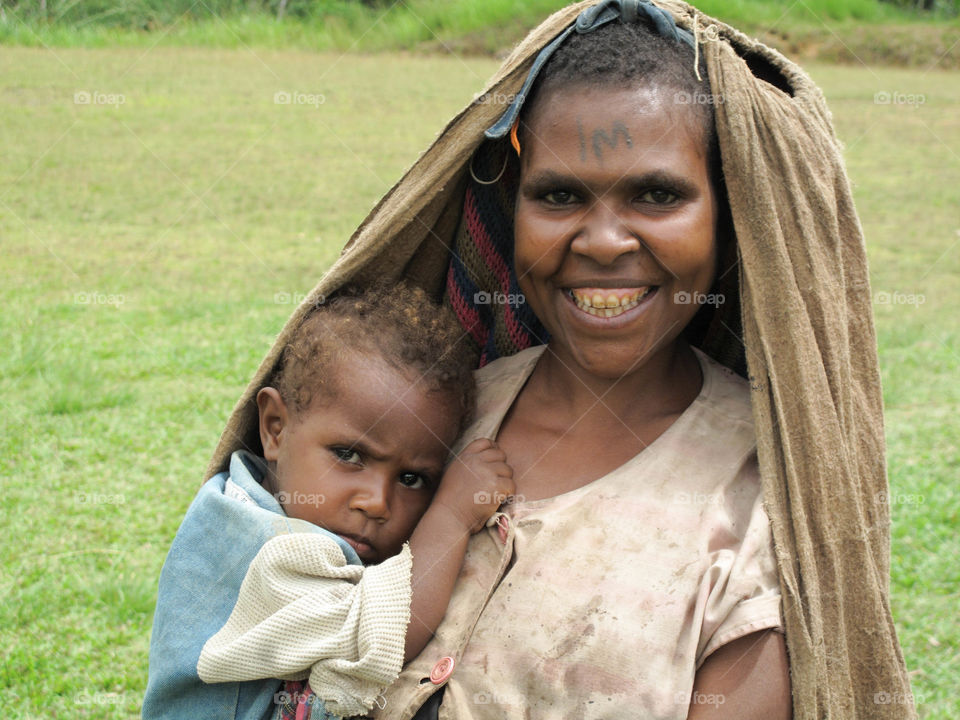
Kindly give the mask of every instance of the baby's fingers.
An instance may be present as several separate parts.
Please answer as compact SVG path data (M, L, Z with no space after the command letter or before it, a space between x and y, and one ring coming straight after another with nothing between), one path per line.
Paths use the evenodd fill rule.
M513 472L512 468L507 462L498 461L487 463L487 467L498 477L512 479L513 477Z
M507 457L503 451L496 447L491 447L480 452L474 455L475 460L487 464L506 463Z
M489 438L477 438L464 447L460 454L463 455L480 453L490 448L497 448L496 444Z

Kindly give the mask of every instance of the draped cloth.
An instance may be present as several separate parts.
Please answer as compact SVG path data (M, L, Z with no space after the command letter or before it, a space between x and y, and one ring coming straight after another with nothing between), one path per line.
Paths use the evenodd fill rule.
M701 324L694 342L718 361L748 375L765 503L771 522L779 570L796 720L916 718L889 604L890 525L880 382L865 247L841 153L821 91L800 68L773 50L681 2L658 0L680 27L694 33L706 63L715 103L715 120L732 227L731 260L719 281L729 301ZM291 316L234 409L207 471L209 476L225 468L232 451L244 448L260 453L255 395L268 381L292 332L314 306L346 285L405 279L454 306L462 321L475 316L464 332L488 357L511 353L528 341L510 325L509 304L480 306L456 295L452 269L460 263L479 293L508 292L515 281L478 252L480 266L467 257L477 232L470 220L471 196L482 191L469 169L504 151L504 141L485 140L484 133L503 113L504 105L483 99L509 97L520 89L537 54L592 2L581 2L555 13L527 36L502 65L481 96L456 115L421 157L377 204L350 239L339 258ZM513 237L500 237L501 251ZM505 235L512 226L507 209Z

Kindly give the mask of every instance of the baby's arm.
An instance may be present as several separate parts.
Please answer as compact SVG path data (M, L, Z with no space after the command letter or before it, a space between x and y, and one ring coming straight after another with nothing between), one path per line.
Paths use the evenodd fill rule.
M310 684L332 713L343 716L364 715L372 706L378 693L395 679L400 671L410 604L411 555L408 548L381 563L369 567L347 564L338 543L329 537L311 532L295 532L274 537L265 544L250 565L227 623L205 643L196 667L199 677L206 683L244 682L262 678L296 680L310 677Z
M239 682L260 678L301 679L309 674L311 687L324 699L329 709L344 716L362 714L371 707L378 692L395 678L401 667L400 649L409 658L420 652L442 619L464 556L470 534L479 530L513 488L512 473L502 452L489 439L472 442L448 468L435 495L409 543L400 554L374 566L347 565L335 542L324 535L301 532L279 535L266 542L250 564L228 621L204 646L197 667L201 679L209 683Z
M409 542L413 558L412 575L412 602L405 644L405 662L417 656L431 638L444 615L462 565L470 535L481 530L506 497L513 494L515 488L511 469L502 450L490 439L478 439L469 444L449 466L430 506L417 526Z

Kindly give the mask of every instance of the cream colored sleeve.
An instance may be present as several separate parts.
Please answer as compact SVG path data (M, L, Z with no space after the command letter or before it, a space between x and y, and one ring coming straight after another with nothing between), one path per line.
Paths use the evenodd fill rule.
M698 614L703 618L695 665L699 668L708 656L721 646L757 631L769 629L782 630L781 597L777 565L769 519L763 505L762 494L755 491L746 493L745 488L760 488L759 470L753 455L740 472L740 482L729 488L724 507L729 509L728 524L717 523L710 545L717 548L712 554L712 562L704 576L698 601ZM738 532L743 534L737 548L723 548Z
M254 559L242 583L238 600L226 624L205 643L197 667L200 678L206 683L243 681L266 678L303 679L309 674L310 686L331 712L344 716L366 714L378 696L398 675L403 663L405 635L410 613L412 556L407 544L398 555L370 568L348 564L334 539L315 533L296 533L274 537L265 544Z

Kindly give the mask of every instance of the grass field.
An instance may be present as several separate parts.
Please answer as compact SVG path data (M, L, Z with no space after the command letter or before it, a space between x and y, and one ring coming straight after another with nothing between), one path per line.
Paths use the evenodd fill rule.
M290 0L281 19L277 0L45 0L45 4L34 0L0 3L0 44L42 47L138 47L173 46L323 50L422 50L487 55L505 53L548 13L565 6L569 0L383 0L364 4L356 0ZM696 4L704 13L728 23L790 55L850 63L859 60L898 66L960 68L958 0L936 0L937 11L923 12L879 0L700 0Z
M0 478L4 496L0 516L6 536L0 561L0 707L6 720L52 715L76 718L136 718L145 682L149 633L158 573L168 546L233 404L300 296L311 288L365 213L494 70L492 61L381 55L320 55L304 52L153 49L104 50L0 48L0 248L0 339ZM960 331L956 314L960 293L960 74L814 66L810 71L826 90L846 151L869 248L886 402L893 519L893 608L923 718L960 718L957 608L960 597L958 510Z

